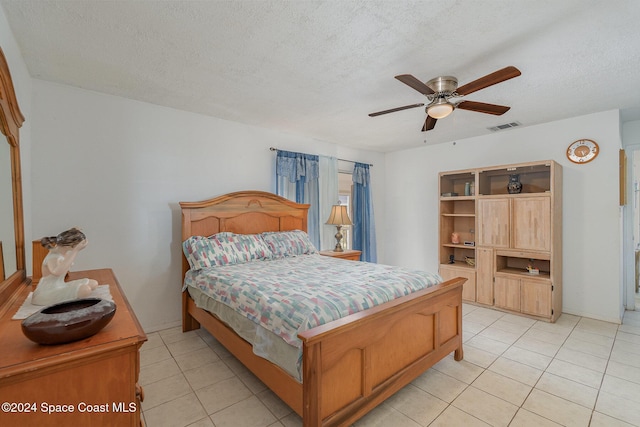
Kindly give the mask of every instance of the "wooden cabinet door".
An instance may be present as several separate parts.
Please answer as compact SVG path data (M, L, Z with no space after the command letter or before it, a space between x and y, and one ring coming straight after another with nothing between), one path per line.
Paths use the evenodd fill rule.
M521 283L522 301L522 312L525 313L540 316L551 317L551 282L530 280L523 279Z
M547 251L551 251L551 208L550 197L545 196L539 197L516 198L512 200L512 247L516 249Z
M514 279L502 277L495 277L494 290L495 306L519 312L521 308L521 292L520 279Z
M478 225L478 246L506 247L510 246L510 199L480 199L478 203L479 218Z
M478 247L476 250L476 264L477 268L476 275L476 302L493 306L493 299L494 295L493 288L494 266L494 252L492 248Z
M476 302L476 275L475 270L468 268L444 265L440 265L440 274L445 281L458 277L462 277L467 278L467 282L463 283L462 299L467 301Z

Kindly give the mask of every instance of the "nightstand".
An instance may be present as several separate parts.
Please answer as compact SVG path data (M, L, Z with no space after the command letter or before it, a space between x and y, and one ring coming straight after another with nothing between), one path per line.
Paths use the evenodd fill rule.
M361 251L357 250L345 250L342 252L337 252L330 250L325 250L323 251L319 251L320 255L327 256L349 260L356 261L360 261Z

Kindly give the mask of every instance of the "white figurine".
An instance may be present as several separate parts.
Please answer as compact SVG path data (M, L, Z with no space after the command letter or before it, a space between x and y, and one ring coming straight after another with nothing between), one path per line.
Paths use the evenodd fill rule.
M87 246L88 242L85 235L79 229L73 228L53 237L46 237L41 239L41 245L50 250L43 261L42 270L42 277L33 294L31 302L35 305L46 306L69 300L88 297L98 285L96 280L86 278L65 282L64 278L71 267L78 252Z

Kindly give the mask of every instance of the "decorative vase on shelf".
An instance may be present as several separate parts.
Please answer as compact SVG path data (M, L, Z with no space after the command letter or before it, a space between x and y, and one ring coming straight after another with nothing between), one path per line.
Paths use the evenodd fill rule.
M519 174L512 174L510 175L509 176L509 181L507 185L507 190L509 194L519 194L522 190L522 184L519 179Z

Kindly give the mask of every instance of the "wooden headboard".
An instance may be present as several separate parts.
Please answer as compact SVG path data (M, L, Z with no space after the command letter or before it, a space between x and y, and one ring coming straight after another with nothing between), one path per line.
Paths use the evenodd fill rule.
M259 191L242 191L227 194L212 199L196 202L180 202L182 213L182 241L192 236L207 236L226 231L241 234L255 234L268 231L281 231L300 230L307 231L308 204L298 204L275 194ZM183 254L183 276L189 267Z

